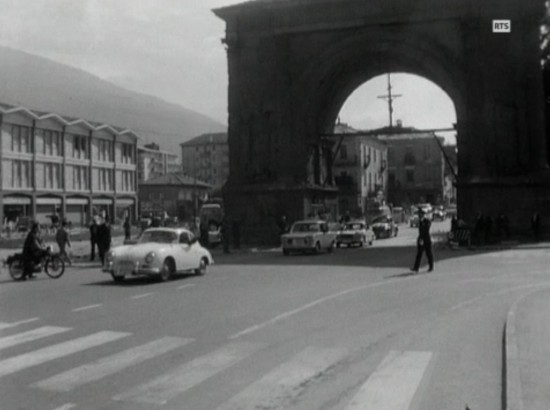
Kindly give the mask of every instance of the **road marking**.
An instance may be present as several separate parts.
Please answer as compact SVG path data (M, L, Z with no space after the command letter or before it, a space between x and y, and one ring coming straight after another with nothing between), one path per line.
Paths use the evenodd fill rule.
M132 296L131 299L138 299L147 297L152 295L156 293L154 292L150 292L148 293L140 294Z
M100 307L103 305L101 304L92 304L94 305L90 305L77 308L73 309L72 312L77 312L91 309L95 308Z
M184 285L177 287L178 291L179 290L192 287L197 286L194 284L188 284Z
M70 330L70 328L50 326L45 326L39 328L17 334L8 336L6 337L0 338L0 350L27 342L33 341L42 338L61 333Z
M163 354L190 343L193 339L170 337L165 337L146 344L132 348L116 354L103 358L92 363L81 366L59 374L39 382L32 384L32 386L51 391L67 392L75 388L91 382L99 380L105 377L116 373L136 364Z
M65 342L50 346L31 352L0 361L0 377L6 376L21 370L25 369L53 360L63 357L91 348L129 336L130 333L115 332L109 331L102 331L97 333Z
M244 330L229 336L229 339L236 339L266 327L300 313L313 307L323 303L337 298L351 293L381 286L393 283L399 281L401 282L415 278L413 277L396 280L389 280L385 281L348 289L313 301L305 305L290 311L288 311L262 323L252 326Z
M66 404L61 406L54 409L55 410L69 410L74 408L78 406L77 405L73 403L68 403Z
M0 322L0 330L1 330L18 326L22 324L30 323L36 321L40 320L39 319L38 317L34 317L36 318L32 318L16 322L10 323Z
M299 353L287 362L282 364L251 385L222 405L216 410L253 410L261 408L274 409L287 408L296 397L300 395L307 386L308 381L317 378L344 357L345 350L339 349L326 349L309 347Z
M392 351L388 355L357 393L346 408L346 410L372 409L381 410L408 410L429 363L432 356L432 352L413 352L415 351L402 352Z
M209 378L219 373L256 352L262 346L258 344L248 343L233 343L207 355L195 359L178 367L171 372L114 397L113 399L119 401L127 401L141 403L162 405L167 403L171 399L197 385Z

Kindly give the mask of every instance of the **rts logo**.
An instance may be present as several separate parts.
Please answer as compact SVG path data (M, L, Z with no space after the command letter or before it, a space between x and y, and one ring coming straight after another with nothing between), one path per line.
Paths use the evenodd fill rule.
M493 20L492 23L492 31L495 33L510 33L511 31L511 21L509 20Z

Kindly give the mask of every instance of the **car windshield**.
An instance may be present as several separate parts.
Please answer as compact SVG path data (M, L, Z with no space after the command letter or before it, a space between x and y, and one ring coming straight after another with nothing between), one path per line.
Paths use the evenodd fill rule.
M390 218L387 216L380 216L382 217L375 218L373 221L373 223L384 223L389 222Z
M149 231L145 231L141 236L138 242L139 244L146 243L152 243L150 242L159 243L163 243L167 244L175 242L177 240L177 236L175 232L159 230L153 230Z
M346 224L345 227L346 230L359 230L364 228L364 225L360 223L348 223L350 224Z
M295 223L292 229L292 232L318 232L320 231L320 227L318 223Z

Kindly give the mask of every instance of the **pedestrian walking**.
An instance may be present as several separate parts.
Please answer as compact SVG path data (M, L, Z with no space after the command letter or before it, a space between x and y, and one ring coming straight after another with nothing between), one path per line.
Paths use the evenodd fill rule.
M130 220L129 216L126 216L123 226L125 238L127 240L131 238L131 227Z
M420 266L422 254L425 253L428 260L428 272L433 271L434 265L433 255L432 250L432 242L430 234L431 221L426 217L425 212L420 208L418 212L419 216L419 232L417 240L417 251L415 260L414 265L411 269L412 272L418 273Z
M109 218L107 215L105 217L98 226L97 240L98 244L98 251L100 259L102 265L104 265L106 253L109 251L111 243L111 228Z
M95 250L97 246L98 248L98 226L97 217L95 214L92 218L89 228L90 234L91 253L90 260L90 261L94 261L95 257Z
M279 234L282 235L289 232L289 225L287 219L285 215L282 215L277 224L279 229Z
M531 219L531 225L534 238L534 239L537 243L540 240L540 236L541 220L539 213L535 211Z
M59 254L61 258L67 262L70 267L72 265L72 261L70 257L67 252L66 247L71 247L69 231L68 233L67 228L67 221L63 220L60 227L57 229L56 236L56 240L59 250Z

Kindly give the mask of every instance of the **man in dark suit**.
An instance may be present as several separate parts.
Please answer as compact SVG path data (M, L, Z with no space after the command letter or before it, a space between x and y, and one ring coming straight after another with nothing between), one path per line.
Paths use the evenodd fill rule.
M428 266L429 264L428 272L433 271L433 265L434 265L432 249L432 243L430 233L431 222L426 216L423 210L419 208L419 234L417 240L417 252L415 261L414 265L410 270L416 273L420 270L419 269L422 255L425 251L428 261Z

